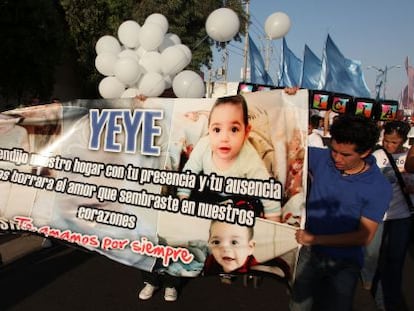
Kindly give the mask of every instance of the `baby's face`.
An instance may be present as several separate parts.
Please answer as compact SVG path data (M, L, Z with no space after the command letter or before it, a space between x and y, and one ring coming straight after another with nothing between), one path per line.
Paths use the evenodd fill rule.
M211 225L210 232L209 245L212 254L216 260L223 268L224 272L229 273L243 266L248 256L253 254L255 242L249 238L249 229L243 226L221 222L215 222Z
M241 105L223 104L214 108L210 116L209 132L210 142L213 154L219 161L232 162L238 155L248 135L249 130L246 127L243 121L243 111Z

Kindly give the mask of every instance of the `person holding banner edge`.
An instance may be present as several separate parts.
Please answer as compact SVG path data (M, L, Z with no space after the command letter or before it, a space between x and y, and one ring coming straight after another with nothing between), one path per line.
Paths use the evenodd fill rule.
M352 310L353 299L360 271L363 264L363 246L370 242L390 202L392 193L391 186L381 173L371 154L379 138L379 130L373 122L363 117L341 115L332 123L330 149L309 148L309 171L311 175L311 185L306 207L306 217L305 228L296 230L296 241L302 245L299 253L296 276L293 284L290 311L319 310ZM289 94L296 94L297 88L284 90Z

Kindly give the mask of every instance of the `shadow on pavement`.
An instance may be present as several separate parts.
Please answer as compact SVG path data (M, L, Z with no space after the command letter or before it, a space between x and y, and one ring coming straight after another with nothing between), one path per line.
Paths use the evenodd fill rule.
M28 296L35 295L37 291L41 290L57 279L63 274L91 258L90 253L78 251L76 253L73 249L65 247L67 246L57 244L49 248L33 253L0 268L0 281L2 292L0 302L0 310L5 310L16 303L23 300Z
M188 279L176 302L165 302L163 296L163 290L157 291L151 299L146 301L139 300L137 296L143 285L141 275L137 269L116 262L94 252L86 252L62 244L29 256L11 265L0 269L0 286L2 290L0 302L0 311L29 311L102 310L127 311L131 310L150 311L222 310L258 310L263 311L288 310L289 294L287 287L283 282L270 277L265 277L256 289L250 284L244 286L242 277L237 278L234 283L230 285L221 283L219 277L200 277L192 279ZM407 258L404 273L404 310L414 310L414 296L411 292L414 285L414 243ZM364 290L359 284L355 298L353 311L372 311L376 309L369 291Z

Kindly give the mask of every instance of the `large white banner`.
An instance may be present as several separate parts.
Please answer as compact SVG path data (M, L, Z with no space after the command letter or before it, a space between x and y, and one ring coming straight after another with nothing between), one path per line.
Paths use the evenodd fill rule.
M208 272L212 262L216 267L213 272L241 272L269 267L268 262L286 262L291 268L297 247L294 234L300 223L306 195L306 151L308 104L308 90L300 90L295 96L287 95L282 89L244 94L248 106L249 136L244 144L254 151L254 158L240 158L241 168L235 175L205 166L200 171L182 170L204 143L208 151L212 138L209 132L209 115L216 99L182 99L150 98L144 101L133 99L105 100L84 100L30 107L3 112L0 116L0 229L4 231L23 230L66 241L103 254L116 261L149 271L156 265L172 275L193 276ZM235 258L227 258L231 265L214 256L224 239L234 230L243 235L244 230L252 234L244 244L240 241L231 246L235 254L243 249L240 262ZM266 210L281 217L279 222L267 216ZM264 169L266 178L258 178L257 171ZM190 195L183 197L177 195L182 189ZM256 210L256 202L264 208L264 213ZM198 155L208 158L209 152ZM232 116L220 113L220 118ZM198 190L203 195L193 196Z

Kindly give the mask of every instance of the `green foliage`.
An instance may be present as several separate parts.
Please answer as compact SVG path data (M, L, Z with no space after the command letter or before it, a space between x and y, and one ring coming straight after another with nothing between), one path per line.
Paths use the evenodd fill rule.
M0 40L1 44L0 55L0 67L2 71L0 77L0 96L2 104L0 110L11 109L19 103L26 103L35 96L42 100L49 100L53 91L55 66L60 62L64 44L62 17L53 0L24 0L14 1L0 0Z
M83 93L87 97L95 98L98 96L97 91L97 86L101 77L99 73L95 70L94 61L96 56L95 47L97 40L102 36L107 34L116 36L119 25L125 20L131 18L131 10L135 1L129 0L60 0L60 4L65 12L65 19L69 29L71 39L76 50L79 67L78 76L83 78L82 84L84 88Z

